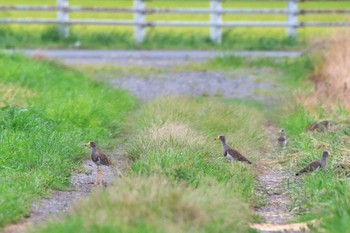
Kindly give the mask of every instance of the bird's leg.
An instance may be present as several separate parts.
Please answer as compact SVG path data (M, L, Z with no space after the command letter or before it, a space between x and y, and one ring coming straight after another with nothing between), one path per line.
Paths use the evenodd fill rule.
M100 169L100 184L101 188L103 186L102 179L102 175L103 177L102 173L102 169Z
M94 185L98 185L99 173L100 168L101 167L97 166L97 170L96 177L94 184Z

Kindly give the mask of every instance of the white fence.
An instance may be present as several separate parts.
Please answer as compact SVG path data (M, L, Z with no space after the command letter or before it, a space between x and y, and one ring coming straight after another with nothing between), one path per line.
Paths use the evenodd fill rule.
M69 6L68 0L56 0L56 6L30 5L0 5L0 11L6 11L10 10L21 11L56 11L57 15L56 19L18 18L0 18L0 24L8 24L12 23L21 24L55 24L59 25L60 32L65 37L69 37L69 24L76 24L114 25L134 25L134 40L139 43L144 40L146 34L145 27L157 27L161 26L170 27L210 27L210 38L217 43L221 43L222 31L222 27L286 27L286 36L296 36L298 27L323 27L350 26L350 23L345 21L337 22L298 22L298 15L311 14L350 14L350 9L317 9L299 10L298 5L308 0L274 0L277 1L282 1L286 3L285 8L275 9L277 8L222 8L222 0L206 0L210 2L210 8L147 8L145 0L133 0L133 8L109 7L91 7ZM103 20L91 19L69 19L69 12L73 11L96 12L126 12L133 13L135 19L131 20L117 20L107 19ZM199 14L209 14L211 20L207 22L203 21L198 22L194 21L146 21L146 14L154 14L156 13L176 13ZM286 21L222 21L222 14L282 14L286 15ZM329 2L333 2L338 0L329 0Z

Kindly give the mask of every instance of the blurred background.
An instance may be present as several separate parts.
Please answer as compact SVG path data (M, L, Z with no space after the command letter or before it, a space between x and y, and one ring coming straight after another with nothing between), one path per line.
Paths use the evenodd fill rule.
M0 46L4 48L29 47L46 47L112 48L119 49L142 48L187 48L208 49L212 48L233 49L282 49L303 48L310 38L327 35L338 27L346 25L350 11L350 3L345 1L301 1L271 0L221 1L197 0L193 1L179 0L101 0L97 1L85 0L35 0L31 1L19 0L10 1L6 0L0 0L0 16L2 24L0 28ZM146 25L142 43L134 43L134 22L140 20ZM209 24L209 22L222 24L232 23L221 28L217 27L222 37L220 45L215 38L210 36L210 25L197 26L193 24ZM59 29L55 23L55 20L70 20L69 31L69 36L59 33ZM220 11L220 9L228 10L222 14L210 16L210 9ZM176 22L181 25L173 26L164 26L168 22ZM294 30L292 25L298 26L296 32L286 33L286 30ZM132 11L133 6L145 11ZM19 25L15 20L27 22ZM162 26L153 26L161 21ZM65 6L65 8L55 8L55 6ZM82 22L89 19L89 24ZM35 10L33 6L38 6ZM105 24L107 20L110 24Z

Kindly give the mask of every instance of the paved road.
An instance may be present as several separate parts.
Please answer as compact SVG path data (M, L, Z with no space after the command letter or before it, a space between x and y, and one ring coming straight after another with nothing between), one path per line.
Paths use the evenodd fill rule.
M70 50L64 49L60 50L34 49L24 49L20 50L6 50L9 52L18 52L23 53L29 56L42 56L60 60L68 64L115 64L120 65L165 66L169 65L169 60L173 64L183 63L184 62L189 61L193 62L206 60L214 57L227 55L248 56L286 57L293 57L300 56L302 52L294 51L207 51L185 50Z

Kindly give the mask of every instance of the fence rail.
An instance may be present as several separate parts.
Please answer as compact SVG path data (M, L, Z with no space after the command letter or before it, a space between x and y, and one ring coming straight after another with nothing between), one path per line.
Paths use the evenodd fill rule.
M210 38L217 43L221 43L221 28L226 27L286 27L286 36L296 36L298 27L339 27L350 26L350 22L298 22L298 15L315 14L350 14L350 9L298 9L298 4L302 4L306 0L273 0L276 1L282 1L286 2L286 7L277 9L267 8L254 9L244 8L222 8L221 0L208 0L210 4L209 8L146 8L147 1L143 0L133 0L133 7L92 7L70 6L68 0L56 0L56 6L40 5L0 5L0 11L55 11L57 16L56 19L18 18L0 18L0 24L55 24L59 25L60 32L64 37L69 37L69 25L75 24L112 25L130 25L134 26L134 36L136 42L143 42L146 33L144 28L149 27L156 27L160 26L171 27L210 27ZM69 19L69 12L77 12L75 11L88 12L113 12L134 13L134 20L119 20L105 19L101 20L93 19ZM211 19L207 22L203 21L147 21L145 16L148 14L167 14L165 13L188 14L209 14ZM282 14L286 15L286 21L228 21L222 22L222 16L226 14ZM334 2L337 0L333 0L329 2Z
M38 6L32 5L0 5L0 11L62 11L73 12L77 11L84 12L111 12L132 13L137 12L145 14L164 13L183 13L187 14L191 13L196 14L206 14L210 13L223 14L291 14L291 13L299 15L308 14L350 14L350 9L298 9L291 11L287 9L275 9L269 8L251 9L247 9L227 8L219 10L215 10L200 8L150 8L140 9L121 7L92 7L70 6L66 7L54 6L42 5Z

